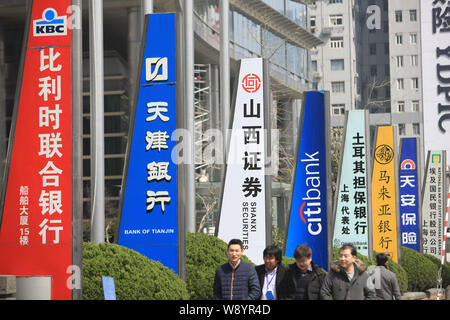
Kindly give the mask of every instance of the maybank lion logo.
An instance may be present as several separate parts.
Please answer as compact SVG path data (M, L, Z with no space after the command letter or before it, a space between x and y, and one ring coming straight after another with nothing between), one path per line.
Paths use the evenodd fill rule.
M379 163L383 165L385 165L389 163L393 160L394 156L394 152L392 148L388 145L383 144L377 147L375 151L375 160Z

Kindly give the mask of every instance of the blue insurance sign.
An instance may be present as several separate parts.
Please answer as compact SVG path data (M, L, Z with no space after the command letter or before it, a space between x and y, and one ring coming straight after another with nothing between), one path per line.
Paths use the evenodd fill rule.
M139 81L138 95L135 109L134 118L131 122L129 144L127 151L127 159L124 176L121 203L121 217L118 244L125 246L161 263L177 272L178 259L177 214L177 174L176 159L172 159L172 154L176 144L174 136L176 128L176 69L175 46L175 13L148 15L148 22L145 39L145 46L141 60L141 71Z
M287 233L285 255L292 258L297 245L305 244L312 249L312 260L323 268L328 269L327 219L327 186L326 133L326 116L324 94L319 92L307 92L305 97L299 146L291 204L289 223Z
M401 154L399 174L399 197L401 245L415 250L419 252L420 250L419 223L419 205L418 192L419 188L418 183L417 154L417 138L411 137L413 138L402 138L401 143Z

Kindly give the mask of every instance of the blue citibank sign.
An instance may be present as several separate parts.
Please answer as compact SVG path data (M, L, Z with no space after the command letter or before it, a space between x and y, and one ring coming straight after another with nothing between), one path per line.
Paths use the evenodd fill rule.
M327 137L328 131L327 127L328 117L325 104L325 94L320 92L306 92L301 121L301 125L297 155L297 161L294 178L289 221L286 238L285 256L293 257L294 251L298 245L305 244L312 249L312 258L315 263L328 270L328 234L327 179Z
M175 41L175 13L147 15L148 21L146 30L144 50L141 54L141 64L137 99L130 126L130 133L121 198L121 215L118 239L118 244L134 250L153 260L159 261L164 265L178 272L178 234L177 189L177 168L176 159L172 160L172 152L175 148L176 140L171 138L176 129L176 74Z

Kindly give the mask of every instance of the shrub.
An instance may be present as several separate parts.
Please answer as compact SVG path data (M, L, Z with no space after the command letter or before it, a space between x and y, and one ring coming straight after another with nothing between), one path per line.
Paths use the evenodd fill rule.
M424 291L428 289L436 286L436 281L438 272L438 268L435 264L418 252L412 249L402 246L401 249L402 262L402 266L405 270L407 274L408 278L408 291Z
M227 248L227 243L216 237L202 233L187 233L186 238L186 285L191 299L196 300L209 300L213 299L213 286L215 274L217 267L227 262L228 261ZM253 264L244 254L242 260Z
M441 273L442 279L442 287L445 288L449 285L450 285L450 262L449 264L448 262L444 264L442 268L442 275ZM441 260L437 258L434 256L428 254L424 254L424 258L425 257L434 263L438 268L438 270L441 266Z
M90 300L103 300L103 293L101 280L101 276L109 276L114 278L116 296L117 300L164 299L176 300L189 298L185 283L170 269L164 266L159 262L151 260L137 252L119 245L106 243L98 245L86 241L83 245L83 299Z

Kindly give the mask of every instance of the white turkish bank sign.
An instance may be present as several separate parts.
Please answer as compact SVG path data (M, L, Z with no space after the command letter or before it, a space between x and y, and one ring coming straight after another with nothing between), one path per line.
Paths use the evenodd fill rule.
M369 185L368 180L367 137L366 133L367 125L366 115L364 110L351 110L347 116L346 129L342 161L340 168L339 188L337 193L334 230L333 237L333 246L339 248L344 244L349 242L353 243L359 252L369 257L368 193L368 189Z
M227 165L220 217L217 234L219 238L228 243L232 238L241 239L244 244L244 254L255 263L263 263L262 253L266 245L266 184L265 177L266 141L264 119L265 115L263 73L263 60L259 58L241 60L238 86L234 109L234 116L227 161Z
M423 106L424 128L424 144L425 152L429 150L450 150L450 26L449 22L450 18L450 1L444 0L438 0L434 1L428 0L426 1L420 1L421 5L421 38L423 42L422 47ZM447 166L449 162L450 157L447 157Z

